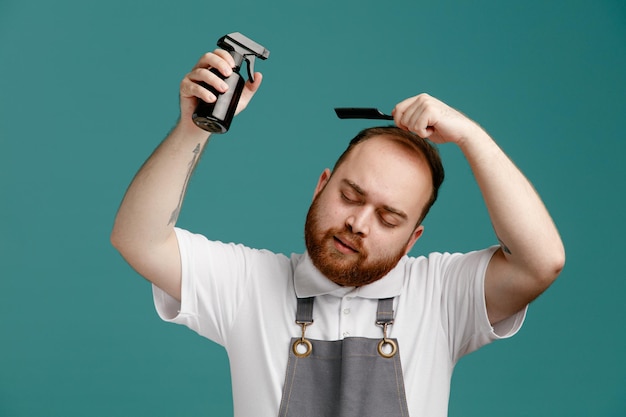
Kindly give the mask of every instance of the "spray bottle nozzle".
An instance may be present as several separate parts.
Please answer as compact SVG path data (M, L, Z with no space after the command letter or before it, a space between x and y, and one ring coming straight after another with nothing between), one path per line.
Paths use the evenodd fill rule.
M224 36L218 40L217 45L222 48L230 52L235 60L235 65L239 69L244 58L248 63L247 68L248 76L251 81L254 82L254 67L255 57L265 60L269 57L270 51L238 32L234 32Z

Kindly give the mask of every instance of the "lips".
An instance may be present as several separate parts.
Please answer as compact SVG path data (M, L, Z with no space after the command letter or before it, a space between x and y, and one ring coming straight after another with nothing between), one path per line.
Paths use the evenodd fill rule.
M341 252L348 253L359 253L359 247L358 243L353 242L345 237L340 237L336 235L332 237L334 238L335 245Z

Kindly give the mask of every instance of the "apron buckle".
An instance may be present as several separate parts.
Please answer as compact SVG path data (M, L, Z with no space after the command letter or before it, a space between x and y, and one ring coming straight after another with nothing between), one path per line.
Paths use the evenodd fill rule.
M306 322L296 321L297 324L301 326L302 330L301 338L294 341L292 346L292 350L295 356L299 358L304 358L310 355L312 351L312 346L311 342L305 338L306 325L313 323L311 322ZM304 347L305 351L301 351L302 347Z
M378 344L377 348L379 355L385 358L392 358L397 352L397 345L395 341L391 339L387 338L387 329L388 325L393 323L392 321L390 322L380 322L376 323L383 326L383 338Z

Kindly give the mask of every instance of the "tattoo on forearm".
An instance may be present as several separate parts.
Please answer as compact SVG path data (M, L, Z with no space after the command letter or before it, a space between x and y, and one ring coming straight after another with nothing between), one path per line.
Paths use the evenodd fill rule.
M176 208L172 213L169 220L168 225L175 224L179 216L184 196L190 179L195 166L198 160L200 153L201 149L201 145L197 143L197 145L192 152L193 156L188 166L188 171L181 191L178 204Z
M498 240L502 249L505 253L510 255L512 254L510 250L506 244L499 238L498 239Z

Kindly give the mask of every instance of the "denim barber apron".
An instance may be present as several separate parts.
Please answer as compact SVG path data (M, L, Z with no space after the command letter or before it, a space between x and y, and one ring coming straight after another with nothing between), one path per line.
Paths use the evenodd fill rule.
M313 313L314 297L298 298L296 323L302 327L302 337L292 338L279 413L279 417L392 417L409 416L397 339L387 338L387 327L393 323L393 298L382 299L378 301L376 324L382 326L382 339L375 339L356 337L349 337L342 340L330 341L313 340L305 337L306 326L313 324Z

